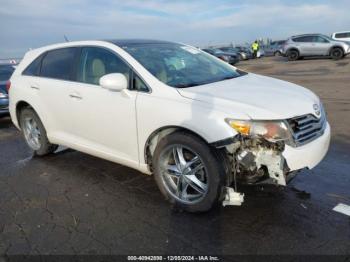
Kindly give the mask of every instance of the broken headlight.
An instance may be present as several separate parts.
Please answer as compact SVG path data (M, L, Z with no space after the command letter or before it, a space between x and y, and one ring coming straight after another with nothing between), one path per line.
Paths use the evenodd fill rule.
M268 141L273 142L289 140L291 139L291 133L287 125L284 121L255 121L243 120L225 119L226 122L235 130L242 135L247 136L254 138L262 137Z

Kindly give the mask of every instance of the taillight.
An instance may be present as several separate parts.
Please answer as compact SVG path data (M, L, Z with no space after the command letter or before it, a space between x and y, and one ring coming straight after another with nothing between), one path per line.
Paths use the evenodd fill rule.
M6 83L6 87L8 94L11 86L11 82L8 80Z

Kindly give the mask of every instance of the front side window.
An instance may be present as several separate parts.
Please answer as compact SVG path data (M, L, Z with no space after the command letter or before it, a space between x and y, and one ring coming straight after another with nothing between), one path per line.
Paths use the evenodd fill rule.
M121 73L125 75L129 84L130 73L130 69L128 65L113 53L105 49L96 47L86 47L82 49L79 65L77 73L77 80L80 82L97 85L99 85L99 81L101 77L107 74L114 73Z
M133 86L134 90L140 91L143 92L148 92L149 90L147 86L142 79L135 74L134 75L133 82Z
M329 43L327 42L329 41L324 38L320 36L315 36L314 38L314 42L321 43Z
M72 76L72 69L74 62L75 57L77 48L64 48L60 49L54 50L48 52L43 59L41 69L40 75L44 77L66 80L71 80Z
M238 72L235 68L225 63L220 61L208 54L195 48L179 44L171 43L151 43L152 44L131 44L121 47L131 55L159 80L164 83L173 87L182 88L207 84L241 76L243 73Z

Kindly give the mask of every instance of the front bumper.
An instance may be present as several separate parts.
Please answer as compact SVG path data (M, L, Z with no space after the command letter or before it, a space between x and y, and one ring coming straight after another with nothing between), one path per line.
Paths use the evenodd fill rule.
M325 122L323 134L314 140L301 146L293 147L283 143L271 143L264 140L256 139L245 139L241 137L223 140L212 144L218 148L226 147L228 153L228 157L231 161L233 170L232 175L237 175L237 179L243 183L252 184L271 183L285 186L292 176L296 175L296 171L306 168L313 169L325 156L329 147L331 133L329 123Z
M330 142L331 132L328 121L323 135L311 142L299 147L292 147L285 144L285 149L282 154L286 161L290 171L301 170L299 169L307 168L311 169L315 167L325 156L328 150Z

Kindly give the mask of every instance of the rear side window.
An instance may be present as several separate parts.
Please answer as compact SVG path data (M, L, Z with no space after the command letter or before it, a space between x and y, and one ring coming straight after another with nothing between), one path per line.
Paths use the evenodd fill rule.
M76 52L77 48L63 48L61 49L53 50L48 52L43 59L41 69L40 75L44 77L66 80L72 80L72 69L75 59Z
M42 62L43 55L41 55L33 61L23 72L22 74L28 76L38 76L40 72L41 60Z
M302 36L304 37L299 37L293 38L293 41L296 42L313 42L314 37L312 36Z

